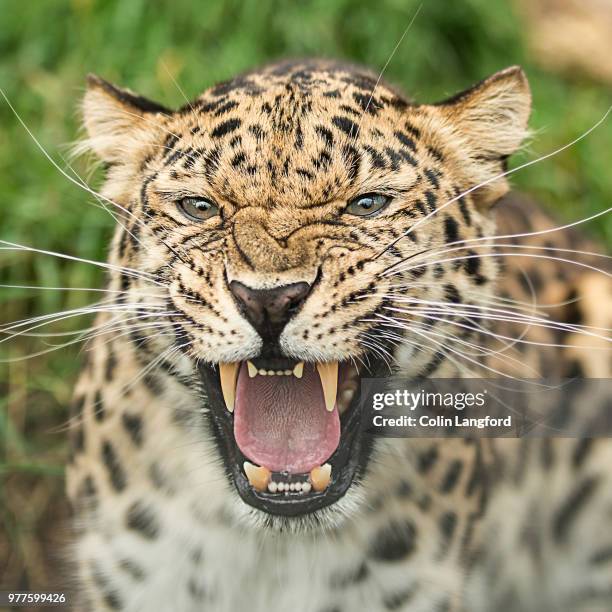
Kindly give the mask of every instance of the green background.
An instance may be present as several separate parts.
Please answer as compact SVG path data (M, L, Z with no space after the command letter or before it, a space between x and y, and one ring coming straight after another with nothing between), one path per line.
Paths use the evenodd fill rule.
M78 107L86 73L93 72L172 107L186 102L176 82L189 99L211 84L260 63L282 56L316 55L349 58L380 71L420 4L413 0L211 1L179 0L152 2L143 0L97 1L93 0L16 2L0 0L0 86L36 137L59 164L79 134ZM578 74L557 76L540 69L525 47L524 26L508 2L484 0L427 0L384 74L419 101L437 101L510 64L524 65L534 91L533 140L513 161L515 165L571 141L600 119L611 102L609 88ZM19 338L0 344L0 358L13 360L0 366L0 526L13 551L5 578L34 584L46 581L43 567L45 530L58 505L65 445L61 428L77 367L78 346L23 361L15 360L30 351L48 348L48 341ZM0 239L92 259L104 259L112 224L110 217L92 204L92 198L70 183L46 160L4 101L0 100ZM612 119L570 150L515 175L513 184L532 193L563 220L576 220L610 206L612 175L608 168L612 139ZM0 284L82 287L99 287L104 280L100 269L37 254L0 251ZM0 287L0 324L85 304L96 295L75 291L15 290ZM608 216L588 225L599 240L612 243L612 224ZM99 184L100 174L82 161L74 167L94 185ZM31 499L32 491L39 491L41 501L18 512L14 499ZM63 331L89 323L83 319L55 326L52 331Z

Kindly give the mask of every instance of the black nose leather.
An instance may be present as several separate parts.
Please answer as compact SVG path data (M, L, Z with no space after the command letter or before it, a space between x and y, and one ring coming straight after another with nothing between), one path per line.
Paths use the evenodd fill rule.
M229 286L230 290L236 299L244 315L264 340L276 340L289 320L304 302L311 289L311 285L305 282L295 283L269 289L253 289L237 281L232 281Z

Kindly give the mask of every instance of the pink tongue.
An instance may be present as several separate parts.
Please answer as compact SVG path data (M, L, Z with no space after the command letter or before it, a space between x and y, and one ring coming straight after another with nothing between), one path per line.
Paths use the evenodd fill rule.
M250 460L256 464L277 472L304 473L323 464L337 448L340 436L340 423L337 407L331 412L326 411L320 378L314 366L305 364L302 379L292 376L257 376L249 379L246 363L242 363L238 378L234 415L234 435L241 452Z

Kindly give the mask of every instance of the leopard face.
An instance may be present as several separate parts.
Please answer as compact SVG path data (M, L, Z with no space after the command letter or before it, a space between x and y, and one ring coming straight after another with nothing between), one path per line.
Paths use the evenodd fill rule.
M174 112L92 76L83 106L89 147L109 165L104 197L121 207L124 220L118 225L110 263L140 272L139 279L117 270L112 281L135 300L151 304L143 274L154 283L157 297L170 313L171 333L147 338L147 349L157 355L173 349L192 364L201 388L206 421L229 476L244 503L270 515L301 516L332 505L358 487L372 448L360 432L359 382L362 377L400 373L415 377L454 372L451 362L422 327L426 323L444 337L445 321L424 321L418 312L397 314L397 299L445 304L463 302L491 293L496 272L493 261L467 248L434 264L418 262L422 253L493 233L489 209L508 189L502 174L507 156L517 149L525 134L531 96L524 76L518 67L502 71L456 97L436 105L415 105L362 68L314 60L275 64L215 86Z

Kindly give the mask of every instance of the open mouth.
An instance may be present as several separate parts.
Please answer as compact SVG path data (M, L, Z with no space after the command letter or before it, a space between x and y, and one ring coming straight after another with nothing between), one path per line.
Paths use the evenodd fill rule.
M334 503L346 493L355 478L365 467L369 453L369 441L361 436L360 419L360 379L364 376L377 376L376 367L359 371L349 362L307 363L280 358L228 363L201 367L201 374L207 389L211 409L208 414L228 473L243 500L252 506L272 514L295 516L311 512Z

